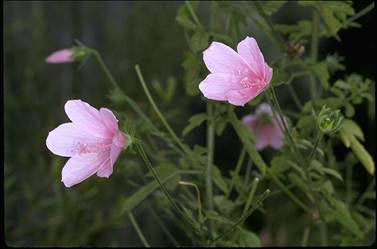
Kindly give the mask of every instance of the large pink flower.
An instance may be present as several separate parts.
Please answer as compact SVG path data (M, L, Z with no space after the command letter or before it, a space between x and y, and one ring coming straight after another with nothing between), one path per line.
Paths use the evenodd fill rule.
M50 132L46 140L46 144L49 150L55 154L66 157L71 157L65 165L62 171L62 181L66 187L70 187L81 182L96 173L100 177L104 177L108 178L113 172L113 167L120 153L124 148L129 139L129 137L121 132L118 127L118 121L110 109L104 108L96 109L87 103L80 100L68 100L65 105L65 111L67 115L72 122L62 124Z
M284 140L284 135L282 131L278 125L282 126L282 120L274 118L272 110L269 104L263 103L258 106L256 110L255 115L248 115L243 117L242 121L249 126L251 130L254 134L256 138L256 150L262 150L269 145L276 149L281 147L284 145L283 138Z
M65 63L69 63L74 61L72 49L64 49L56 51L47 57L45 61L47 62L45 63L56 64Z
M243 106L262 92L269 83L272 77L272 69L265 63L264 58L254 38L247 37L237 45L237 52L225 44L217 42L213 42L203 53L203 59L208 69L211 73L200 83L199 88L206 98L214 100L227 101L232 104L238 106Z

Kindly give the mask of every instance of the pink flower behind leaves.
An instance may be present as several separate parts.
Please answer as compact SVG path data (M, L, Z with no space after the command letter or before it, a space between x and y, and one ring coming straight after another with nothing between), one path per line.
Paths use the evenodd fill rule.
M55 52L48 56L45 61L46 61L46 63L54 64L65 63L69 63L74 61L72 49L63 49Z
M272 68L265 63L264 58L254 38L247 37L237 45L237 52L225 44L217 42L213 42L203 53L203 59L210 73L199 85L200 90L206 98L214 100L227 101L231 104L238 106L243 106L262 92L269 83L272 77Z
M65 157L71 157L65 165L62 171L62 181L66 187L70 187L81 182L96 173L100 177L104 177L108 178L113 172L113 167L120 153L124 148L129 139L129 137L121 132L118 127L118 121L112 112L106 108L101 108L98 110L87 103L80 100L68 100L65 105L65 111L67 115L72 122L62 124L50 132L46 140L46 144L49 150L57 155Z
M266 103L263 103L258 106L256 110L255 115L250 115L244 116L242 120L245 124L249 126L256 138L256 150L262 150L269 145L274 148L277 149L284 145L283 138L284 140L284 135L282 131L279 126L279 121L281 126L283 121L274 118L272 110L270 105Z

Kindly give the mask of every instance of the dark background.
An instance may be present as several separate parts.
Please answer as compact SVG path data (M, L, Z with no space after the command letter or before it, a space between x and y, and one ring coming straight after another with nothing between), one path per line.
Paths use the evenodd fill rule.
M179 1L144 2L125 2L111 1L101 2L5 1L3 5L4 81L5 159L4 166L5 208L5 239L9 245L75 245L79 244L108 245L139 245L138 238L130 226L109 229L101 225L93 232L82 232L92 225L92 217L98 217L98 223L104 224L107 218L100 211L106 213L111 206L106 198L98 200L98 206L94 207L84 202L96 198L88 190L91 186L97 191L114 196L127 194L121 187L124 174L118 169L114 174L112 183L100 182L100 187L94 188L92 183L83 183L83 187L73 190L66 190L60 182L60 173L65 160L52 155L45 146L45 140L49 131L67 120L63 107L68 99L80 98L97 107L106 105L109 84L103 74L91 60L79 71L76 64L50 65L44 62L46 56L58 49L70 47L76 38L99 51L115 77L124 89L144 108L148 104L138 82L133 68L135 64L141 64L146 81L160 80L163 84L169 76L174 76L178 83L175 104L182 107L171 125L181 131L190 115L205 110L205 105L200 102L200 97L185 97L182 78L183 53L188 49L182 29L175 20L177 8L183 4ZM339 77L354 72L375 80L376 62L375 10L357 20L363 27L343 30L339 33L342 43L330 38L320 44L319 59L324 58L326 54L336 52L345 58L346 71L339 74ZM241 145L231 139L232 129L227 129L221 139L217 139L214 161L225 169L235 163ZM365 146L371 154L376 155L375 125L365 113L367 104L357 106L355 119L360 125L366 137ZM293 13L309 17L309 13L298 13L300 10L288 3L272 19L287 24L297 21ZM139 217L141 225L156 238L156 244L164 245L164 239L159 239L162 233L147 227L153 222L146 218ZM188 137L190 144L205 144L205 125ZM355 172L361 190L365 188L367 175L363 169ZM371 1L354 1L355 13L367 6ZM208 10L204 2L199 16L205 18ZM251 222L253 227L260 229L261 223ZM339 148L339 154L345 153L344 148ZM170 106L162 106L162 110L169 110Z

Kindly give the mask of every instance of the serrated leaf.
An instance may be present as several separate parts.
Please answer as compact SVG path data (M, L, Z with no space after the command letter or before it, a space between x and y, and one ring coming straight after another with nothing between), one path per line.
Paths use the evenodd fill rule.
M312 66L312 68L311 68L319 80L324 89L328 89L329 87L329 83L330 75L327 67L326 62L320 62L322 63L318 63Z
M208 43L209 37L208 33L205 32L201 30L197 31L196 31L190 40L191 46L195 53L203 50L208 47Z

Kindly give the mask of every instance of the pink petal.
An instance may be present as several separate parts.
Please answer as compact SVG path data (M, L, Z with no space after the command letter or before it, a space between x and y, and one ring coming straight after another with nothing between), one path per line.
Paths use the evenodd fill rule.
M46 145L50 151L57 155L63 156L70 157L86 153L91 153L103 150L109 147L112 141L111 139L105 139L96 137L78 128L75 124L71 123L64 123L56 128L50 132L46 140Z
M273 72L272 68L270 67L265 63L265 74L264 78L266 83L269 83L270 82L272 78Z
M102 120L102 121L108 129L112 131L114 135L118 130L118 121L116 117L115 116L112 111L106 108L100 108L100 113Z
M236 53L233 49L226 45L222 43L216 42L212 42L210 46L203 53L203 59L208 69L212 73L226 73L236 75L247 75L250 73L250 69L247 63L242 59L240 55Z
M255 145L257 150L263 150L269 143L269 130L267 126L262 124L260 127L255 127L256 143Z
M265 71L264 64L265 64L263 55L261 52L255 39L251 37L247 37L237 45L237 51L240 56L246 61L253 72L260 78L264 78L265 73L263 72Z
M45 61L46 61L46 63L56 64L57 63L69 63L73 61L72 53L71 49L64 49L57 51L48 56Z
M66 187L70 187L83 181L91 176L97 172L101 167L105 167L105 165L110 163L109 150L108 150L97 153L84 154L80 156L70 158L65 165L62 171L62 181Z
M98 170L96 175L99 177L109 178L109 177L113 172L113 164L112 166L109 162L108 164L106 164Z
M273 116L273 112L271 106L267 103L261 103L261 105L260 103L256 109L256 112L254 112L258 115L262 113L268 113L272 118Z
M242 89L242 86L240 84L241 77L235 75L222 73L212 73L214 74L209 74L199 85L200 90L206 98L214 100L227 100L226 95L228 91L233 90Z
M102 121L102 118L98 110L91 106L87 103L80 100L68 100L65 105L65 111L70 120L81 129L95 136L103 138L111 138L113 133Z
M250 128L256 121L256 116L251 114L249 115L247 115L242 118L242 122L249 126Z
M244 88L240 90L232 90L227 92L227 98L228 102L234 105L239 106L243 106L247 103L253 99L262 92L265 86L255 85L248 88Z

